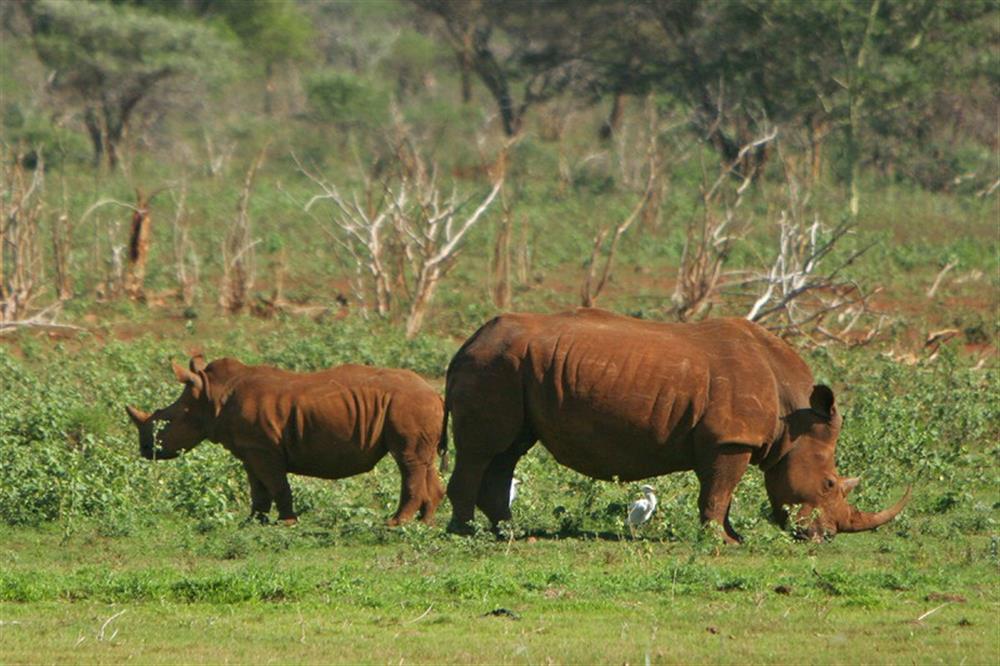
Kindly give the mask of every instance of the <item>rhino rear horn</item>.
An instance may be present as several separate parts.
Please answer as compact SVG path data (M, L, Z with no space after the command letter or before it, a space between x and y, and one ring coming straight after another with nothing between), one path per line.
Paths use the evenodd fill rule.
M150 418L150 414L131 406L127 405L125 408L128 415L136 426L142 426Z
M838 531L847 533L864 531L874 529L890 521L898 515L908 503L911 495L911 489L909 486L902 498L893 507L877 512L866 512L858 510L852 507L848 519L838 526Z

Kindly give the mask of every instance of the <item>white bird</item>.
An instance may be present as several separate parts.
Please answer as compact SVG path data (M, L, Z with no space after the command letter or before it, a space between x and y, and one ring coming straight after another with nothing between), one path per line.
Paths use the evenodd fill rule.
M516 498L518 493L518 487L521 483L521 481L515 478L512 478L510 487L509 496L509 502L508 506L511 507Z
M643 485L640 490L642 491L645 497L634 502L630 505L627 520L630 530L634 537L635 531L635 527L645 523L649 520L654 512L657 505L657 499L654 493L654 488L648 485Z

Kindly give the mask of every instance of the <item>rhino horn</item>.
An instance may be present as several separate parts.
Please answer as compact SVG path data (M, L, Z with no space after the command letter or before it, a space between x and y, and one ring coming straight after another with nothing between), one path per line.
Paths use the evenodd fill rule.
M150 414L131 406L126 406L125 408L131 420L138 426L142 425L150 418Z
M902 498L893 507L877 512L864 512L851 507L850 513L847 519L838 525L838 531L847 533L864 531L874 529L890 521L903 510L910 498L912 488L908 487Z

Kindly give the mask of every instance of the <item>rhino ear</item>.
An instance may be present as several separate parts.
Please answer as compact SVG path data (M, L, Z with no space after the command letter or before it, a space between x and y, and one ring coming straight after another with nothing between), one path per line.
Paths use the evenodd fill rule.
M860 481L860 477L850 477L846 478L841 478L841 487L845 496L849 494L859 485Z
M188 369L174 362L172 366L175 376L179 382L186 384L191 386L195 398L199 398L204 385L203 374Z
M199 373L204 371L207 365L206 359L202 353L199 352L194 354L190 360L189 367L192 373Z
M835 397L832 390L825 385L820 384L814 386L810 399L810 404L813 410L820 414L825 418L829 419L836 415Z

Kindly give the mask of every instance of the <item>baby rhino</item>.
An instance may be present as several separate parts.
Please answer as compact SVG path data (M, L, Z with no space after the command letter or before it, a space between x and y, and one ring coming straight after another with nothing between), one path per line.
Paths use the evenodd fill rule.
M140 452L147 459L169 459L207 439L221 444L242 462L248 476L252 506L251 517L266 522L272 503L276 504L280 521L290 524L296 522L287 472L328 479L342 478L370 471L387 452L392 454L401 472L401 493L398 510L388 523L396 526L419 512L421 519L429 524L444 493L435 466L436 451L444 434L445 416L442 399L436 391L411 371L345 365L316 373L295 373L264 366L249 366L229 357L207 363L201 355L191 358L188 369L173 363L175 377L186 386L175 403L149 414L129 406L125 408L139 430Z

